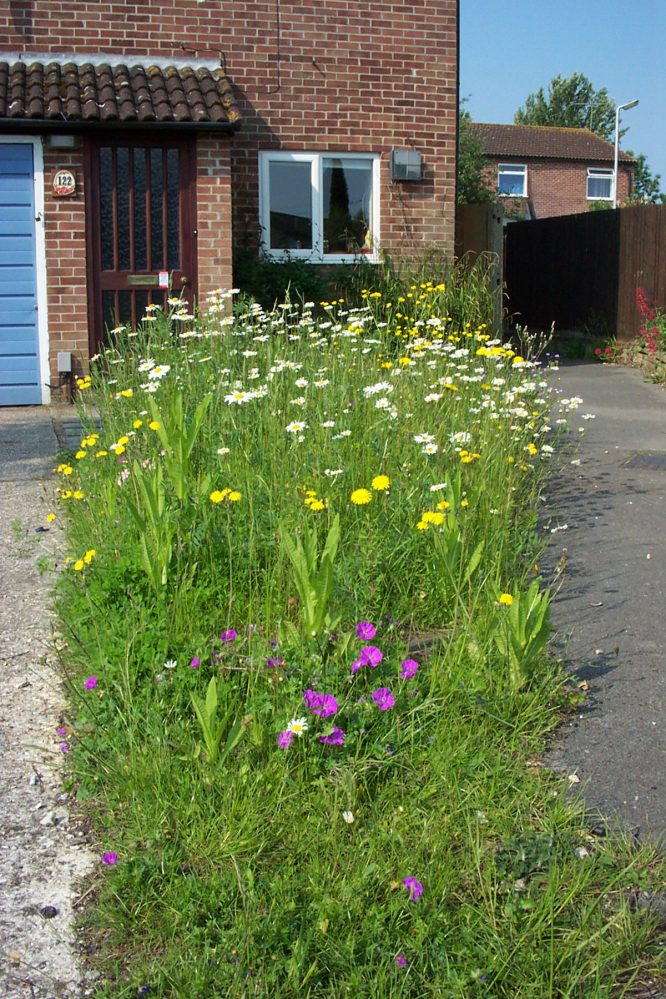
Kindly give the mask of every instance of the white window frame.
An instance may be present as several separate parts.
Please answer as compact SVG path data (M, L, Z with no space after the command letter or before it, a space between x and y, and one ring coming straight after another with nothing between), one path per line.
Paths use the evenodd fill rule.
M588 167L586 179L586 199L590 201L614 201L614 170L611 168ZM606 196L595 196L589 194L589 181L592 179L607 179L610 181L609 194Z
M259 216L262 252L268 257L275 260L300 259L314 263L337 264L361 260L371 263L379 263L380 154L330 150L318 152L264 151L259 152ZM372 249L370 253L324 253L323 247L322 204L324 159L342 159L367 160L372 162L372 196L371 211L372 227L370 233ZM313 200L312 241L312 249L273 249L269 246L270 222L270 191L269 178L270 164L275 161L290 162L309 162L311 166L311 184Z
M519 197L527 197L527 164L502 163L498 163L497 168L497 188L500 197L514 198ZM522 193L509 193L500 191L500 177L504 174L522 178L523 182Z

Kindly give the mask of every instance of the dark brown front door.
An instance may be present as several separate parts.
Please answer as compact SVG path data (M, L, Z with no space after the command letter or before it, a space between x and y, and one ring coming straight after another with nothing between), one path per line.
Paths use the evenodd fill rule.
M186 138L114 138L91 141L88 151L89 198L88 202L89 268L91 327L91 349L94 353L107 336L109 330L120 324L138 324L150 302L165 307L167 296L184 294L191 306L196 289L195 142Z

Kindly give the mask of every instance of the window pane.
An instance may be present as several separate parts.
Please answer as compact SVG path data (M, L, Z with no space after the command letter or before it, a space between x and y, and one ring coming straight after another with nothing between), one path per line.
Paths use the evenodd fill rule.
M116 191L117 213L118 263L118 270L130 270L129 213L129 148L119 147L116 154Z
M158 270L164 268L163 227L163 149L154 147L150 152L150 219L151 241L151 255L150 270Z
M518 168L514 169L510 171L500 168L498 178L498 189L500 194L515 196L524 196L525 190L525 172L517 172Z
M146 207L146 150L142 148L134 148L134 253L135 257L134 264L134 270L139 271L147 269Z
M168 253L167 266L169 270L180 268L180 233L179 200L180 179L179 174L179 149L168 149L167 154L167 225L168 229L167 246Z
M271 161L269 166L270 231L269 244L271 249L312 249L312 208L311 163L305 162Z
M108 147L102 147L99 152L100 186L101 245L101 265L103 270L109 270L114 268L114 240L113 217L113 172L112 149Z
M372 189L372 161L343 158L326 158L323 162L323 229L325 253L360 253L370 249Z
M594 198L609 199L612 195L612 179L609 175L608 177L588 177L587 182L587 198Z

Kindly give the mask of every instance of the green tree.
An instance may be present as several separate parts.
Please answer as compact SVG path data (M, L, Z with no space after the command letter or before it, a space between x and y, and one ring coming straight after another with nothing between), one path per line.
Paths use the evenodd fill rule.
M613 141L614 137L616 104L609 96L606 88L595 90L590 80L581 73L575 73L568 77L557 76L550 81L547 95L542 88L527 97L525 104L516 111L513 119L516 124L553 126L579 128L587 128L604 139Z
M666 204L666 194L661 191L661 176L657 174L653 175L651 171L645 155L629 153L636 161L631 195L625 203L633 205L640 204Z
M496 193L491 180L487 173L487 164L483 142L479 137L474 135L470 127L471 117L468 111L461 107L459 114L457 194L458 204L471 204L490 203L496 200Z

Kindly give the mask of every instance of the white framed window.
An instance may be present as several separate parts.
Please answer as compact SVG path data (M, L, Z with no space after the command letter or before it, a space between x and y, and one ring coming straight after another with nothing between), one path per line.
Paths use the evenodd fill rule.
M613 170L608 168L588 168L587 173L586 196L588 200L613 200Z
M501 196L514 197L527 197L527 166L518 164L504 164L500 163L498 166L498 191Z
M338 263L355 259L360 255L372 262L376 261L379 242L379 155L354 153L263 152L259 154L259 204L262 247L266 255L278 259L289 256L317 262Z

